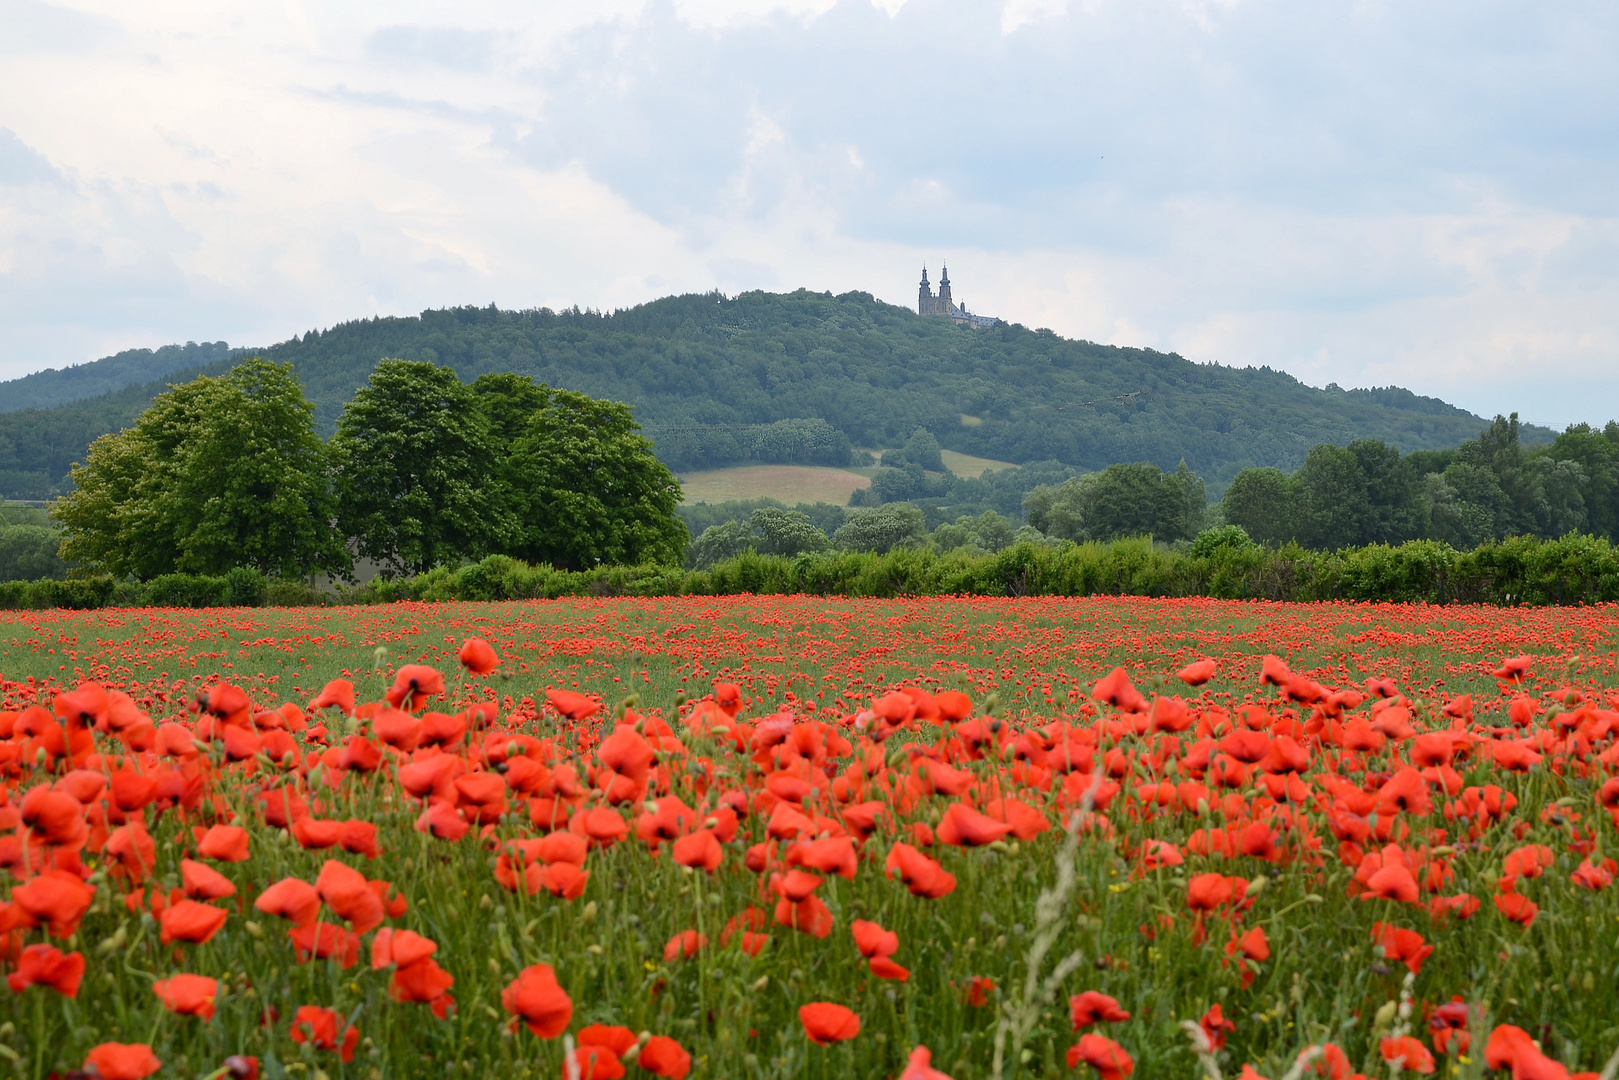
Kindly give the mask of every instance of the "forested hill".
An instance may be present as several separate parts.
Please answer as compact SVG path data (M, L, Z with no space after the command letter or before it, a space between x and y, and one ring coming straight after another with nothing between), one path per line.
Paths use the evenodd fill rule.
M226 342L221 342L164 346L158 349L132 349L92 362L61 369L48 369L0 384L0 414L35 408L47 408L85 400L164 378L176 372L187 372L230 358L231 352Z
M345 323L252 353L293 363L327 431L379 358L426 359L453 366L466 381L486 372L516 371L557 386L630 403L665 461L680 470L760 458L756 426L784 420L824 420L856 446L898 446L918 427L929 428L945 448L1019 463L1052 459L1085 469L1141 460L1172 468L1181 460L1218 486L1250 464L1295 470L1316 443L1379 438L1405 451L1451 447L1477 435L1485 422L1461 409L1396 388L1351 391L1310 388L1283 372L1196 364L1174 354L1098 345L1016 325L974 331L856 294L800 292L673 296L614 313L460 308ZM161 381L56 408L0 414L0 492L17 497L31 487L59 488L69 462L81 459L89 437L127 424L133 403L163 386ZM179 382L191 373L172 369L151 374Z

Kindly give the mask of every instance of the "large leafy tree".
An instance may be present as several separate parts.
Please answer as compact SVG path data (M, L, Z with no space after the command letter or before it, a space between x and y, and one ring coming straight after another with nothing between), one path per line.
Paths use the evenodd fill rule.
M335 467L339 524L360 555L378 562L386 573L423 572L437 565L508 550L517 527L497 464L500 445L477 395L449 369L426 361L381 360L367 383L344 408L331 444Z
M1103 471L1068 480L1057 488L1039 487L1024 501L1030 524L1050 536L1081 541L1148 535L1166 541L1192 538L1201 527L1205 498L1203 482L1182 462L1175 472L1168 473L1149 463L1113 465Z
M580 569L600 564L679 563L689 537L675 510L682 496L678 480L655 456L627 405L545 386L520 375L503 374L480 377L472 388L501 445L501 480L510 507L520 524L504 551L533 562Z
M288 576L313 572L346 573L351 563L331 523L336 507L329 484L326 451L314 428L313 410L289 365L254 359L219 377L202 377L160 394L128 430L103 436L91 445L86 462L73 468L75 491L56 502L51 513L63 526L62 557L94 569L146 578L169 572L220 574L235 567L250 567L267 574Z

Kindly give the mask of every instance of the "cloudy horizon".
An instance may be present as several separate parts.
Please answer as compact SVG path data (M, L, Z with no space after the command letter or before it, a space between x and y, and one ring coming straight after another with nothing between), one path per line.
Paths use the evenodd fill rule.
M347 320L465 304L614 309L689 290L859 290L911 307L920 269L949 261L955 292L977 311L1095 341L1175 351L1193 361L1280 368L1313 385L1398 385L1472 409L1556 425L1619 418L1619 227L1614 50L1619 8L1575 3L1548 9L1491 3L1289 5L1248 0L563 0L542 4L206 3L0 0L0 379L189 339L258 346Z

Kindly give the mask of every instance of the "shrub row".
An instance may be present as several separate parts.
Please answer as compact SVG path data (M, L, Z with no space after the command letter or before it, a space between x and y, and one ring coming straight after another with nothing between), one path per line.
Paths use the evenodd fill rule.
M1572 535L1556 540L1514 538L1461 553L1437 540L1314 553L1300 547L1223 546L1201 555L1135 538L1107 543L1018 544L991 555L899 549L883 554L831 552L788 558L747 553L699 572L661 566L609 567L573 573L497 555L456 569L439 568L422 575L320 592L300 582L268 581L252 570L235 570L222 577L170 575L142 583L97 579L0 583L0 608L45 608L360 605L401 601L488 601L573 596L783 594L888 598L911 595L1120 595L1302 601L1340 600L1546 606L1619 601L1619 551L1603 538Z

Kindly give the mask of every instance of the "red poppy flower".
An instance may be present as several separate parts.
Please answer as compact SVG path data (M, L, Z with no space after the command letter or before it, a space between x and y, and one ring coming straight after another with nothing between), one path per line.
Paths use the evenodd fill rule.
M1094 990L1088 990L1069 998L1073 1031L1102 1022L1121 1022L1129 1019L1131 1014L1122 1008L1115 998Z
M319 1049L338 1052L342 1061L347 1064L352 1061L359 1038L359 1032L353 1024L346 1027L339 1042L339 1029L343 1023L344 1017L334 1010L317 1006L303 1005L296 1010L289 1032L291 1039L297 1044L310 1043Z
M541 886L554 895L567 900L573 900L582 895L588 883L590 874L572 863L558 862L549 864L541 870L539 878Z
M1526 927L1532 924L1538 914L1539 908L1535 902L1517 892L1506 892L1495 895L1494 900L1496 908L1508 919Z
M823 873L834 873L849 880L854 879L858 866L858 857L853 839L846 836L833 836L809 841L801 841L790 846L787 851L786 862L788 866L800 866Z
M148 1044L126 1044L107 1042L98 1045L90 1050L84 1063L84 1071L91 1073L101 1080L142 1080L161 1069L162 1064Z
M562 715L573 720L583 720L595 714L602 706L600 700L572 691L547 688L544 692L547 701Z
M382 923L385 913L381 899L362 873L336 860L326 860L315 884L316 891L331 909L343 918L349 920L355 933L364 934Z
M974 976L969 980L965 989L964 997L967 1004L975 1008L981 1008L987 1005L989 998L997 989L997 985L993 979L985 976Z
M797 1012L807 1036L814 1042L821 1045L852 1039L858 1035L860 1030L860 1019L853 1011L842 1005L826 1002L817 1002L801 1006Z
M1096 1033L1087 1033L1067 1051L1067 1061L1070 1068L1077 1068L1080 1063L1088 1064L1095 1070L1101 1080L1122 1080L1134 1072L1134 1062L1128 1053L1114 1041Z
M263 913L285 918L300 926L309 925L318 917L321 900L320 895L314 886L299 878L288 877L266 888L255 901L254 907Z
M1436 951L1433 946L1426 943L1422 935L1415 931L1398 927L1379 921L1372 926L1372 935L1374 942L1383 948L1385 957L1403 962L1413 974L1420 974L1423 962Z
M868 962L869 969L875 977L886 980L904 982L908 981L910 971L896 962L890 956L873 956Z
M665 962L672 962L679 959L689 959L708 944L708 938L692 929L688 929L673 936L665 945L663 955Z
M313 959L332 959L345 970L353 966L358 960L361 939L358 934L333 924L321 922L292 928L286 934L295 947L295 957L299 963L306 963Z
M672 856L676 864L706 871L711 873L719 868L724 859L724 849L712 831L705 828L677 839L672 846Z
M1435 1070L1435 1061L1428 1049L1417 1039L1409 1035L1395 1037L1386 1037L1381 1040L1380 1051L1384 1060L1405 1070L1423 1074L1432 1074Z
M669 1080L684 1080L690 1072L692 1060L690 1055L675 1039L665 1036L657 1035L651 1037L642 1048L635 1062L642 1069Z
M204 858L225 862L240 862L249 859L249 838L247 830L241 826L215 825L209 828L198 841L198 854Z
M1533 659L1529 654L1520 656L1504 659L1499 667L1491 672L1495 678L1518 682L1526 675Z
M924 1045L919 1045L911 1051L905 1068L896 1080L952 1080L949 1076L941 1071L931 1067L931 1051Z
M1398 770L1377 792L1377 811L1380 815L1407 812L1417 816L1426 816L1433 811L1426 780L1415 767L1407 766Z
M395 680L385 696L388 702L395 707L413 711L426 701L442 695L445 691L443 674L430 666L417 664L407 664L401 666L396 673Z
M502 992L501 1001L506 1011L526 1024L533 1033L544 1039L555 1038L567 1028L573 1013L573 1001L558 984L552 967L546 963L526 967Z
M171 905L162 911L159 917L162 941L166 944L176 941L195 943L206 943L226 924L228 914L225 910L185 898Z
M331 680L315 698L310 701L308 708L311 713L336 705L345 715L352 716L355 710L355 689L349 680L340 678Z
M974 706L968 695L958 690L949 689L932 695L939 711L940 718L948 722L957 722L965 719L971 715Z
M1384 898L1413 904L1419 899L1420 891L1418 883L1412 871L1402 862L1390 859L1384 861L1366 881L1362 899Z
M62 845L82 841L85 832L84 807L73 795L43 785L35 787L24 796L18 807L22 823L30 830L33 839L38 843Z
M956 878L938 863L908 844L896 842L891 849L885 863L885 873L902 881L914 895L935 899L948 895L956 886Z
M1002 839L1012 829L1009 824L997 821L961 802L954 802L946 810L939 824L936 835L939 842L953 846L982 846Z
M1191 686L1200 686L1212 679L1218 669L1215 660L1205 658L1195 661L1179 670L1176 674L1177 678Z
M12 900L29 919L29 925L46 924L50 935L61 938L71 937L93 900L95 890L74 874L63 870L51 869L44 871L13 889Z
M580 1045L575 1048L564 1062L562 1074L563 1078L576 1077L580 1080L619 1080L626 1075L622 1062L610 1047L599 1045Z
M226 877L207 865L190 859L183 859L181 863L182 879L182 888L188 897L201 900L217 900L236 894L236 886Z
M493 647L485 640L478 638L470 638L463 643L458 652L458 660L469 672L480 677L490 675L501 662Z
M1227 955L1234 956L1239 952L1244 958L1258 962L1263 962L1269 959L1271 952L1265 928L1261 924L1237 935L1233 929L1233 936L1226 948Z
M428 938L413 931L384 928L377 932L372 941L371 966L373 970L380 970L391 965L408 966L433 955L438 949L437 943Z
M180 974L153 983L152 989L165 1008L180 1015L196 1015L207 1021L213 1017L218 993L218 984L216 979L192 974Z
M866 920L854 920L851 924L851 933L860 952L864 957L890 956L897 952L899 945L899 938L896 932L883 929L877 922Z
M1235 1024L1224 1017L1222 1005L1217 1003L1210 1007L1199 1021L1199 1025L1208 1039L1212 1048L1217 1051L1224 1048L1227 1036L1235 1030Z
M432 957L423 957L406 964L398 964L390 981L390 995L394 1001L405 1003L430 1003L438 1015L443 1018L451 1001L448 992L455 982L454 976L442 969Z
M1130 681L1122 667L1116 667L1106 676L1093 685L1091 697L1095 700L1115 706L1129 712L1146 712L1150 705Z
M1570 880L1577 885L1592 891L1599 891L1610 886L1619 872L1619 862L1612 858L1604 858L1598 863L1593 863L1592 857L1587 856L1570 876Z
M1231 878L1217 873L1205 873L1194 876L1188 883L1187 898L1188 907L1195 911L1211 911L1232 901L1235 893Z
M1470 1028L1473 1011L1462 997L1454 995L1450 1002L1435 1007L1430 1015L1428 1024L1436 1051L1445 1054L1466 1054L1471 1044Z
M85 957L78 951L65 954L53 946L42 944L36 944L25 947L17 961L17 969L6 976L11 992L21 993L31 985L47 986L66 997L76 997L85 971Z

